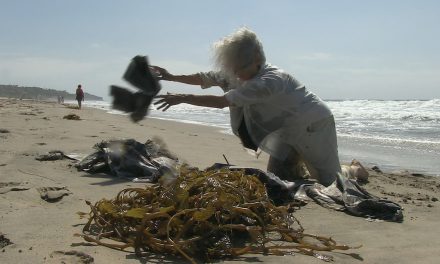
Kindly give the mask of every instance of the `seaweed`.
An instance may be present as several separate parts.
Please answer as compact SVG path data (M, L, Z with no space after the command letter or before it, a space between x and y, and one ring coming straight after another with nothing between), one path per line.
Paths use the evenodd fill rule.
M293 213L298 208L298 204L292 203L276 206L269 198L265 187L255 175L246 175L245 170L230 170L226 168L218 170L203 170L182 166L179 175L171 183L148 185L143 188L130 188L120 191L113 200L103 199L94 204L87 202L91 209L89 213L79 213L81 217L89 217L81 235L86 241L113 248L126 251L130 248L134 248L135 253L139 256L151 254L161 254L180 255L194 264L198 260L209 261L213 259L235 258L245 254L263 254L282 255L299 253L314 256L325 261L331 261L333 257L319 253L319 251L346 250L357 247L337 244L332 238L304 233L304 229Z

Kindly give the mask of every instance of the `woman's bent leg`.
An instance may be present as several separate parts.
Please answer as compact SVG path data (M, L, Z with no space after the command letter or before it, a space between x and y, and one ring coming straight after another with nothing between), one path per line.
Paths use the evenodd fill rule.
M302 164L300 156L292 147L292 150L286 159L282 160L278 159L271 155L268 162L267 171L273 173L281 179L283 180L292 181L302 179L304 175L303 174Z

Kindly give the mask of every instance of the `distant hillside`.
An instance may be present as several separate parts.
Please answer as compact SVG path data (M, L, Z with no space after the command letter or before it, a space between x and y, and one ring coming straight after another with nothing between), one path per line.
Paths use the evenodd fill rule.
M65 100L75 100L75 94L66 92L67 91L62 91L51 89L45 89L37 87L23 87L16 85L0 85L0 97L16 98L23 99L28 99L51 100L57 100L58 96L63 96ZM98 96L93 95L85 92L85 100L97 100L99 101L104 99Z

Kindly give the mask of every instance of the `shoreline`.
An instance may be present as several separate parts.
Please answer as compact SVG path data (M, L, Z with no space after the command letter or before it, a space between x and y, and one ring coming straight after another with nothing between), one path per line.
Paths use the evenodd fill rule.
M93 257L95 263L141 263L151 259L139 259L130 251L126 252L93 245L73 235L80 232L87 220L78 218L77 212L88 212L89 208L84 201L95 202L103 198L112 199L121 189L143 187L143 184L102 174L89 174L73 169L71 160L37 161L35 157L53 150L86 155L94 152L93 145L105 139L132 138L142 142L159 136L173 154L191 165L203 169L217 162L224 162L222 155L226 156L231 164L265 169L267 158L263 153L258 160L245 152L236 137L218 132L215 128L171 121L148 119L134 125L127 116L111 115L93 108L73 109L53 103L0 99L0 130L9 132L0 132L0 180L1 184L0 201L0 230L2 243L8 239L12 244L0 247L0 263L80 263L81 256L68 254L74 251ZM381 173L368 169L370 175L369 182L362 186L376 196L398 203L404 208L404 221L400 223L373 221L324 208L311 202L294 212L295 217L300 221L307 233L333 237L338 243L363 247L346 251L322 252L335 258L334 263L435 263L438 259L438 250L440 243L436 232L440 215L440 178L424 175ZM258 261L270 263L290 262L301 263L325 263L313 257L296 254L292 256L256 255L246 255L237 260L224 260L225 263L246 263L250 261ZM66 187L70 193L57 202L49 203L40 198L38 189L44 187ZM174 262L175 258L159 256L150 256L152 261ZM81 120L67 120L62 117L72 113L80 116ZM181 263L187 263L182 259L176 259Z
M376 150L372 151L365 151L365 148L370 148L367 144L361 142L360 145L364 148L364 152L355 151L354 149L360 148L356 144L349 142L347 138L339 138L339 143L340 155L341 164L349 164L352 159L357 159L365 166L371 169L373 167L379 168L384 173L417 175L422 175L436 177L440 177L440 172L431 172L422 166L415 168L410 168L393 163L393 160L387 160L386 151L379 152L378 154ZM168 122L179 124L199 126L212 130L222 135L225 135L235 139L235 141L241 147L242 151L251 158L255 159L252 155L248 154L244 148L242 148L239 139L233 134L228 132L227 129L217 126L202 123L195 121L181 121L163 117L154 117L148 116L143 120L139 124L153 120ZM49 104L53 104L61 106L70 106L75 107L76 105L74 101L68 101L63 104L58 104L55 101L47 100L38 101L33 99L24 99L20 101L27 102ZM95 107L91 107L86 105L83 107L101 111L108 115L122 116L129 120L128 114L122 113L109 113L109 111L115 111L117 110ZM407 153L402 157L407 160L413 159L412 153ZM382 157L382 162L378 161L374 161L371 157L372 155ZM6 98L0 97L0 101L5 100L21 100L14 98ZM345 151L347 153L341 153L341 150ZM362 141L361 139L357 139L358 142ZM264 152L261 156L265 156ZM384 163L388 161L388 165ZM341 145L340 142L345 142Z

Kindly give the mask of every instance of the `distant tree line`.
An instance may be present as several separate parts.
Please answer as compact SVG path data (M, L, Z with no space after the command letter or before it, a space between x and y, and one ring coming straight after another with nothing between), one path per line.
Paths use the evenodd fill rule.
M61 91L52 89L47 89L36 87L24 87L16 85L0 85L0 97L14 98L23 99L50 100L57 100L58 96L64 97L64 100L75 100L76 95L72 93L69 93L65 91ZM85 100L103 100L103 98L98 96L93 95L85 92Z

